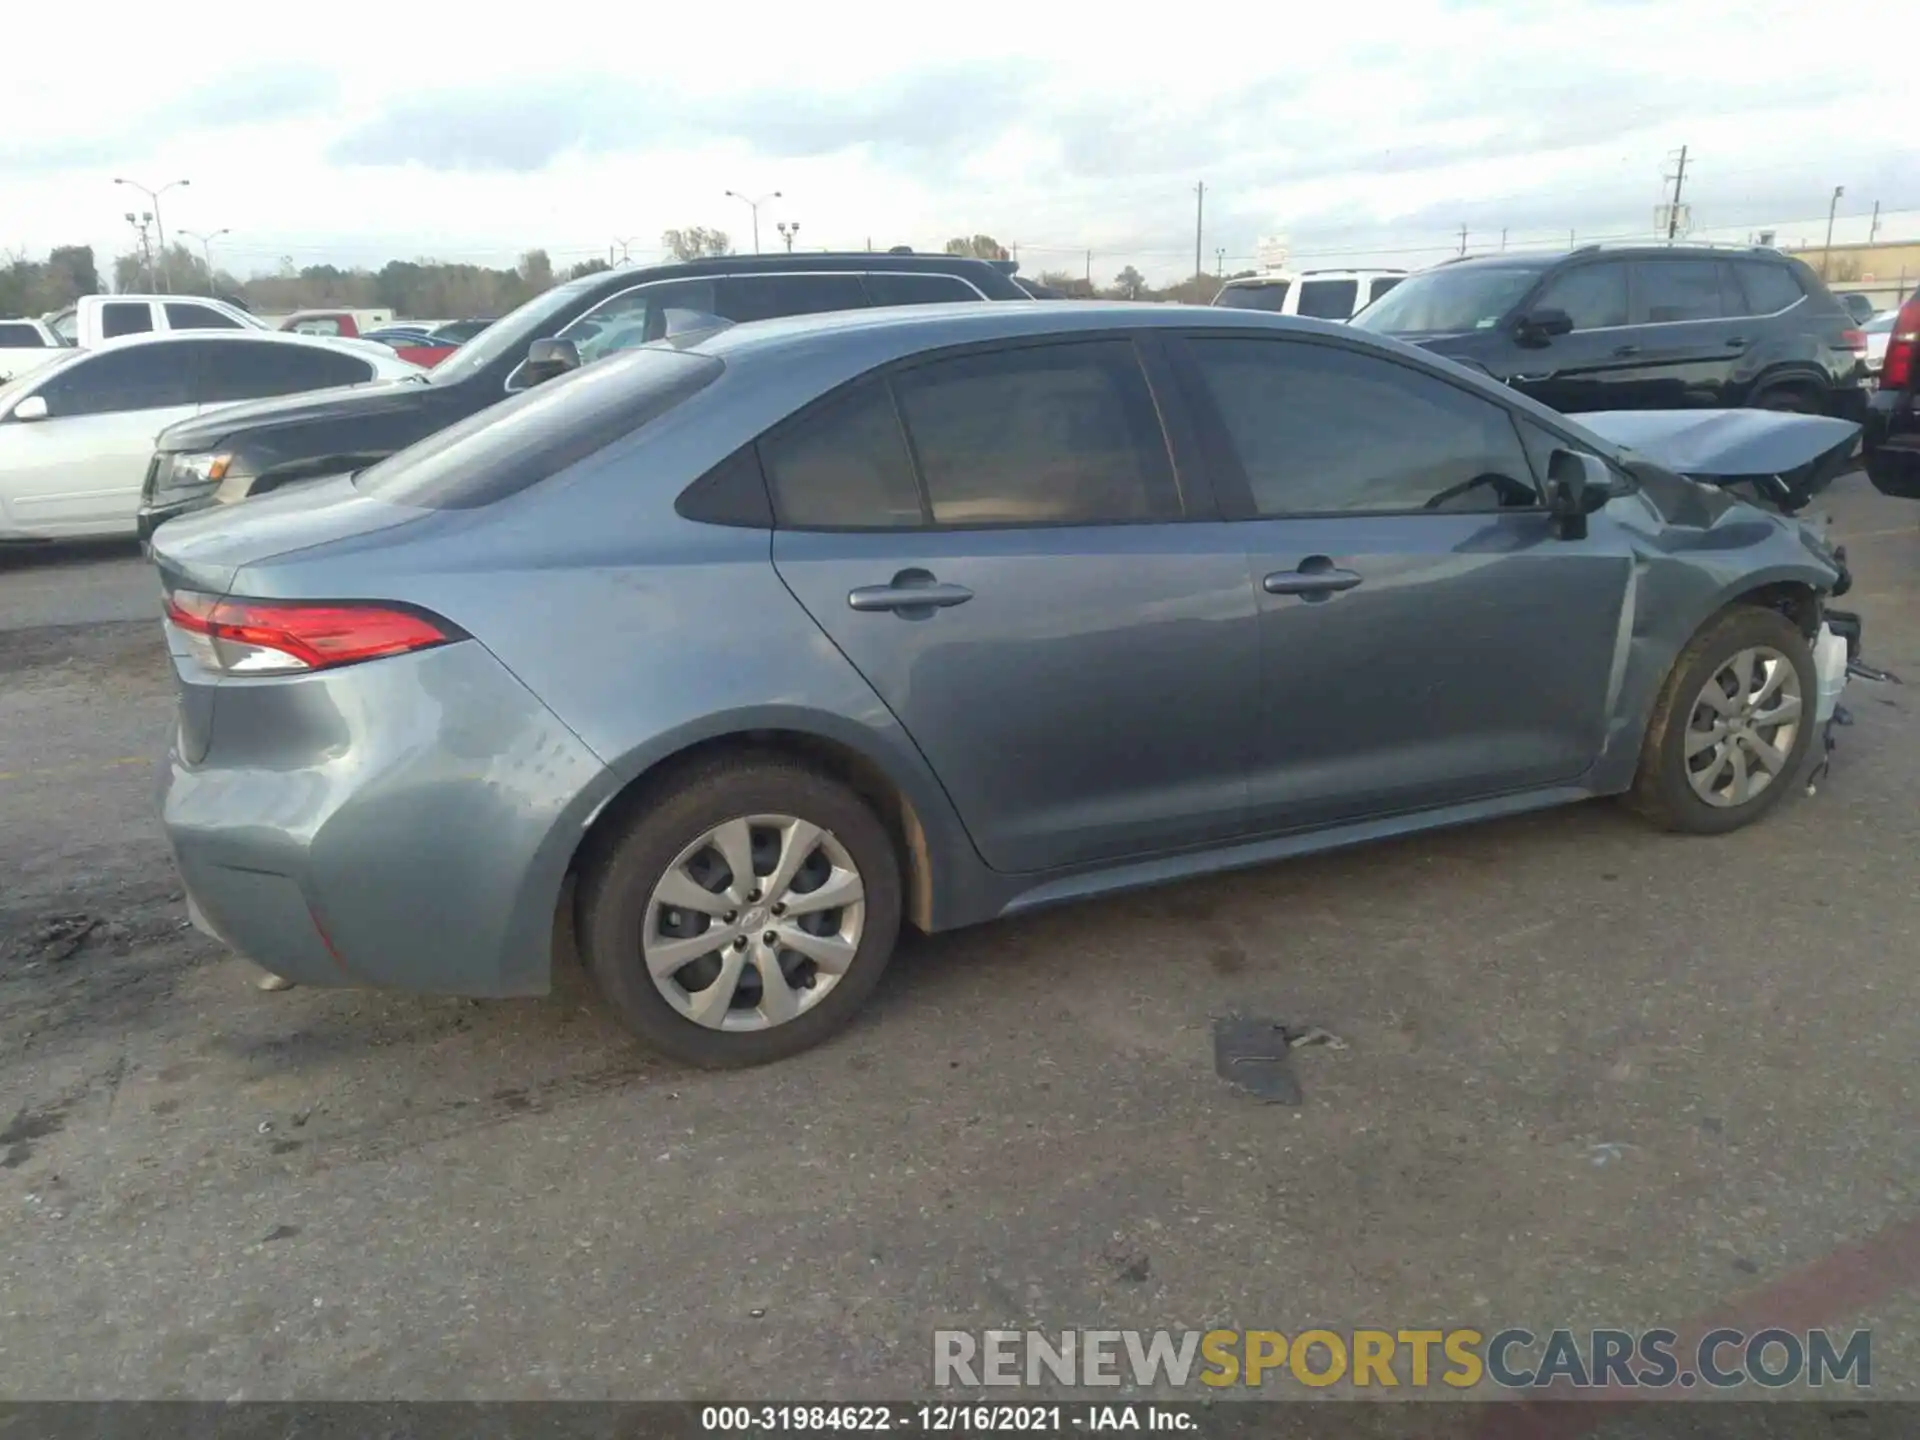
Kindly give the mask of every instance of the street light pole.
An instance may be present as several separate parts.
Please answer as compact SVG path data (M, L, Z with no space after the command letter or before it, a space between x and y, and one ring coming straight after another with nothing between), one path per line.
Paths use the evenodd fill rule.
M213 240L230 233L230 228L224 227L208 234L183 229L180 233L184 236L197 240L201 243L208 281L209 293L218 295L214 267L211 257L211 244Z
M117 177L113 180L116 185L127 185L147 195L152 204L162 263L162 273L159 279L159 287L164 293L170 290L165 277L166 238L159 197L171 188L187 186L190 182L184 179L168 182L157 189L151 189L133 180Z
M792 222L780 221L775 225L785 244L786 252L791 253L800 229L799 222Z
M1835 186L1831 198L1822 262L1821 275L1823 281L1830 278L1830 255L1833 230L1838 201L1844 194L1844 186Z
M754 249L756 254L760 253L760 246L758 226L758 210L760 205L771 199L782 198L782 192L777 191L755 198L728 189L725 193L728 197L737 199L748 205L752 215L752 225Z

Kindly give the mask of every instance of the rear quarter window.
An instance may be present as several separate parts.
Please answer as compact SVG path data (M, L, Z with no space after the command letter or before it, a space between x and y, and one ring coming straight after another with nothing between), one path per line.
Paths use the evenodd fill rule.
M650 346L637 349L518 394L360 472L353 482L363 493L398 504L431 509L475 509L511 496L595 453L663 415L711 383L725 368L717 358Z

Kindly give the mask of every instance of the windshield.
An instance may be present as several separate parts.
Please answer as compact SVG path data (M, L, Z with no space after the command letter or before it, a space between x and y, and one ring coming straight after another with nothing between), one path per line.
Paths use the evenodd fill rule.
M600 285L606 277L597 273L544 291L483 330L432 370L428 378L435 384L460 381L484 369L501 356L511 353L523 358L527 345L535 339L550 338L559 327L556 319Z
M1458 333L1492 328L1505 316L1539 277L1538 267L1475 266L1468 268L1442 267L1409 277L1357 315L1351 323L1360 329L1395 335L1426 335Z
M1213 303L1219 307L1241 308L1278 313L1283 309L1290 287L1289 281L1269 281L1244 284L1230 284L1221 290Z

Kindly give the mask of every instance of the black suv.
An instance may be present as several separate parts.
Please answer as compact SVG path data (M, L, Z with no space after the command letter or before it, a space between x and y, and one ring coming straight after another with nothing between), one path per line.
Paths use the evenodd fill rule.
M1562 413L1603 410L1753 407L1830 415L1861 422L1866 411L1865 337L1850 314L1805 263L1771 249L1676 245L1615 248L1592 246L1546 255L1504 254L1452 261L1410 277L1354 318L1357 327L1401 338L1474 366Z
M552 288L485 328L432 371L406 379L239 405L174 425L161 433L145 481L137 522L143 542L167 518L211 505L236 502L292 482L362 468L546 379L620 349L720 323L872 306L1032 298L1013 278L1014 264L961 257L891 252L720 257L670 265L596 273Z

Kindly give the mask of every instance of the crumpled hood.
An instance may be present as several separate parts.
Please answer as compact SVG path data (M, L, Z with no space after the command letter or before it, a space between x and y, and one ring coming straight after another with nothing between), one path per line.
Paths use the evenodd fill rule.
M1746 409L1731 410L1658 410L1589 412L1570 417L1574 423L1660 467L1701 482L1723 487L1747 483L1763 498L1788 513L1794 513L1849 466L1861 426L1835 418Z

